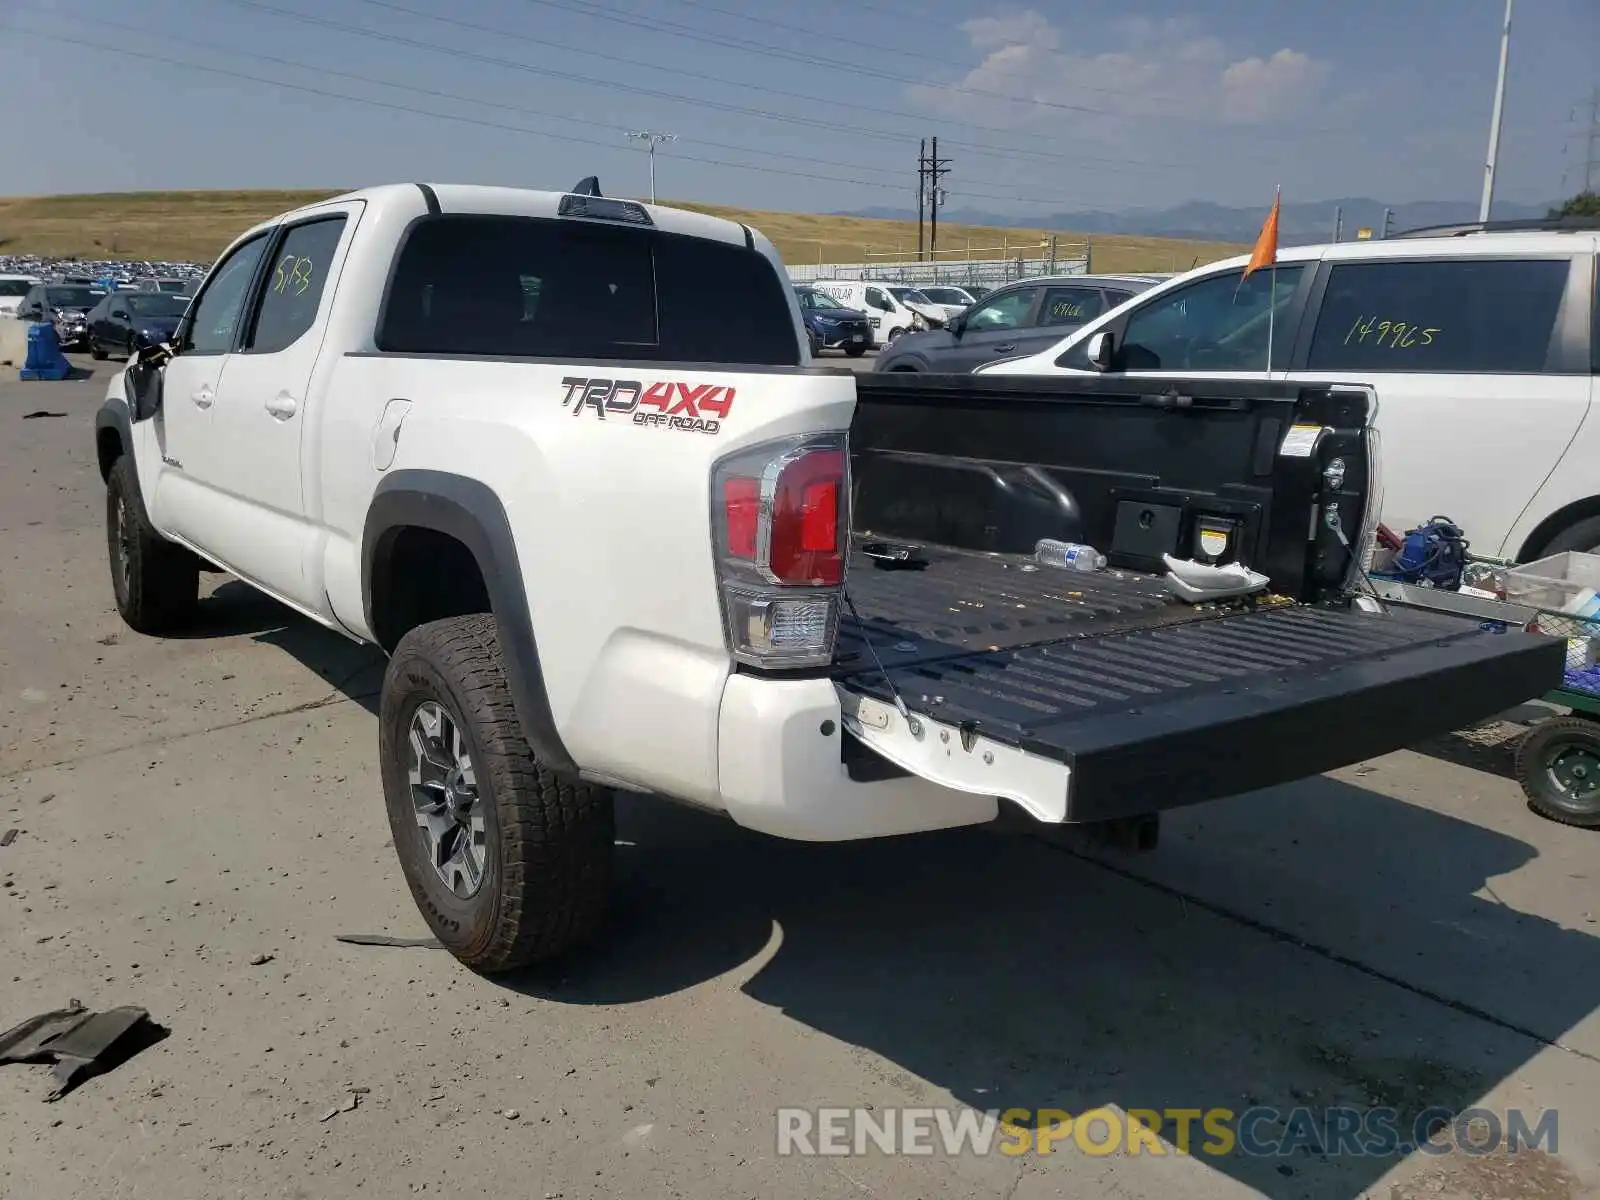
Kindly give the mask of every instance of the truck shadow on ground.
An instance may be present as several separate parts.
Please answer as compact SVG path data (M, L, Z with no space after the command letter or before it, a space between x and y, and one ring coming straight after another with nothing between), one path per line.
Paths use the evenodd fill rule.
M181 630L165 634L167 638L207 640L245 635L260 643L279 648L328 681L333 689L375 714L386 658L377 648L355 642L315 623L247 584L224 576L207 595L206 576L202 576L202 598L195 619Z
M611 923L592 948L504 985L557 1004L621 1004L667 995L745 969L745 994L848 1046L897 1103L939 1104L944 1091L976 1109L1255 1109L1394 1108L1402 1142L1424 1109L1466 1110L1590 1015L1600 994L1600 940L1498 902L1491 883L1539 857L1533 845L1440 812L1324 777L1170 814L1155 853L1127 858L992 827L851 844L794 844L748 832L722 818L631 794L618 799L618 877ZM240 584L221 585L195 636L246 634L284 649L366 708L375 709L383 657L299 618ZM1398 1159L1322 1152L1314 1140L1283 1155L1196 1157L1192 1169L1218 1171L1270 1197L1355 1197L1392 1170ZM1501 1176L1468 1194L1561 1196L1544 1180ZM886 1103L883 1095L806 1096L798 1104ZM1255 1128L1269 1148L1285 1131L1271 1120ZM1534 1169L1544 1156L1523 1154L1509 1169Z
M1013 833L982 829L858 844L810 845L767 840L714 817L631 797L622 802L619 897L612 926L596 949L515 987L558 1003L626 1003L690 987L747 963L781 933L775 952L742 987L750 997L861 1051L861 1063L906 1103L939 1104L939 1088L976 1109L1250 1109L1395 1108L1403 1140L1423 1109L1462 1110L1589 1014L1600 991L1600 947L1594 939L1475 896L1488 880L1525 865L1537 851L1502 834L1323 777L1176 816L1156 854L1141 858L1086 854ZM1284 1156L1196 1158L1269 1196L1354 1196L1395 1166L1396 1158L1325 1154L1310 1145ZM797 1104L885 1102L883 1096L796 1096ZM1255 1127L1273 1145L1285 1129L1269 1122Z

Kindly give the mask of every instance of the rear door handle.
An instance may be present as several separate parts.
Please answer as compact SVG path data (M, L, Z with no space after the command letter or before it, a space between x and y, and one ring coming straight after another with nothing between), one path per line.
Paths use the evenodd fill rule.
M992 347L992 353L1007 353L1016 350L1016 343L1010 343Z
M292 417L297 410L297 402L294 397L286 392L281 392L266 402L266 409L274 417L280 420L286 420Z
M205 409L210 408L214 400L214 390L210 384L205 384L192 393L192 400L198 408Z

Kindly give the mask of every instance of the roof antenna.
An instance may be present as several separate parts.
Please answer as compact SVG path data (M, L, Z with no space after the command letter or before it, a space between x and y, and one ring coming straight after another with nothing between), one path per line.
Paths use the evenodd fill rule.
M592 175L582 179L575 185L570 194L585 196L601 197L597 176Z

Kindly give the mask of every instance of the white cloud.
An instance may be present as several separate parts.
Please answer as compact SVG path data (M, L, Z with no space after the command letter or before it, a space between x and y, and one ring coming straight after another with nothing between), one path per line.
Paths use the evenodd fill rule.
M1328 66L1299 51L1283 48L1267 58L1251 57L1230 63L1222 73L1221 82L1223 119L1232 121L1253 122L1266 121L1287 109L1296 109L1319 92L1329 75Z
M1113 23L1114 48L1091 51L1077 49L1070 32L1029 8L968 21L961 28L982 60L955 83L912 86L911 99L927 108L965 119L1020 128L1043 118L1054 123L1079 113L1078 122L1109 138L1126 137L1137 126L1151 121L1212 122L1235 125L1264 124L1301 114L1318 96L1330 76L1330 66L1301 51L1285 47L1268 57L1242 56L1190 18L1124 17Z

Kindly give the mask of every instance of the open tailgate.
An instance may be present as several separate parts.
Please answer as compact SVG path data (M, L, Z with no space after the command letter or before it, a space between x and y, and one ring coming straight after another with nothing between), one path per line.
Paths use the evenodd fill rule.
M895 766L960 790L1007 796L1044 821L1089 821L1152 812L1294 780L1391 751L1480 720L1549 690L1560 682L1566 649L1560 640L1514 631L1492 633L1467 620L1409 611L1378 614L1287 606L1189 623L973 653L908 636L879 649L883 629L873 629L872 648L884 661L836 677L851 734ZM916 645L920 655L893 650Z
M859 779L906 771L960 790L1010 798L1044 821L1088 821L1143 814L1301 778L1397 749L1493 715L1560 685L1566 648L1561 640L1486 628L1476 620L1405 610L1369 614L1337 603L1374 487L1365 422L1366 400L1353 391L1219 380L1176 381L1170 394L1141 396L1139 380L863 376L852 433L854 547L834 675L846 717L846 763ZM1240 559L1270 575L1275 597L1248 609L1178 604L1150 573L1163 549L1187 558L1197 518L1216 513L1235 521ZM1039 536L1088 542L1109 553L1112 570L1089 574L1033 566L1028 553ZM874 541L908 548L912 569L891 568ZM1339 483L1324 469L1337 456Z

